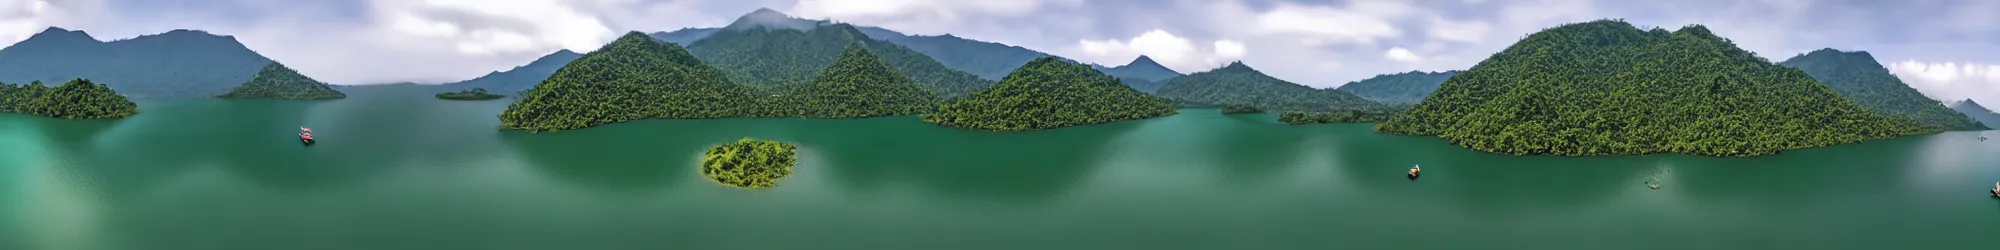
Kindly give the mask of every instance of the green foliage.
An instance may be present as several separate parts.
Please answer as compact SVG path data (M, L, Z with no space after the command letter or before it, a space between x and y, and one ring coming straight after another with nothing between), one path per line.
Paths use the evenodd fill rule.
M1025 131L1132 120L1176 114L1176 107L1168 100L1138 92L1111 77L1089 67L1053 57L1045 57L1031 61L1007 76L1001 82L961 100L942 106L938 112L925 116L923 121L950 127L1003 131Z
M1339 91L1349 93L1370 100L1390 104L1413 104L1421 101L1459 71L1431 72L1410 71L1402 73L1380 75L1359 81L1347 83L1335 89Z
M1870 111L1896 117L1914 120L1920 125L1933 129L1959 131L1978 130L1988 130L1965 115L1951 109L1939 101L1928 98L1896 77L1866 52L1844 52L1828 48L1818 50L1791 58L1778 64L1799 69Z
M234 99L273 99L296 100L320 100L345 98L345 94L335 90L331 86L304 76L293 70L281 64L274 62L268 64L249 80L225 93L216 97Z
M439 93L435 95L435 98L449 100L489 100L503 98L503 95L489 93L483 88L473 88L473 89L455 92Z
M1313 111L1379 109L1382 105L1344 92L1332 91L1323 91L1273 78L1243 64L1236 62L1221 68L1174 78L1167 81L1155 94L1173 100L1186 106L1249 105L1264 110L1290 110Z
M795 145L789 143L767 140L757 140L747 137L737 141L726 143L712 148L705 152L700 170L703 175L717 182L743 188L766 188L776 186L776 181L791 174L796 162Z
M948 68L926 56L895 44L870 39L850 24L830 24L805 31L790 29L756 28L718 31L694 43L688 48L691 53L725 72L732 82L752 86L771 94L776 94L789 86L805 84L838 59L848 45L859 43L885 63L910 79L917 85L943 98L955 98L979 90L993 83L973 75Z
M1151 81L1144 79L1132 77L1121 77L1117 79L1126 85L1144 93L1154 93L1159 89L1164 82L1156 81Z
M90 119L121 118L135 115L139 112L138 106L106 85L93 83L89 80L78 78L52 88L39 81L24 85L19 85L0 83L0 112L38 115L66 119Z
M1223 114L1245 114L1258 113L1262 113L1265 111L1255 108L1257 107L1246 105L1230 105L1223 108L1220 112Z
M1324 123L1368 123L1385 121L1396 113L1384 111L1346 110L1333 110L1335 111L1319 112L1287 111L1280 114L1279 121L1285 123L1294 125Z
M697 59L679 46L658 41L636 32L630 32L617 40L568 64L546 80L524 93L500 115L500 128L536 131L549 131L585 128L604 124L651 118L670 118L687 119L737 117L755 113L748 111L776 109L756 95L751 88L731 83L722 72Z
M1457 145L1480 151L1513 154L1596 155L1672 152L1711 156L1746 156L1772 154L1785 150L1858 142L1927 132L1912 123L1869 112L1798 70L1772 64L1697 25L1670 32L1658 28L1643 32L1620 20L1602 20L1566 25L1537 32L1445 82L1437 91L1407 112L1376 125L1375 130L1386 134L1435 135Z
M791 95L778 97L772 101L790 101L790 111L801 112L786 115L793 116L828 118L848 118L919 114L931 111L938 105L938 99L933 94L917 86L909 79L882 62L857 43L846 48L839 59L830 65L812 81L787 91Z

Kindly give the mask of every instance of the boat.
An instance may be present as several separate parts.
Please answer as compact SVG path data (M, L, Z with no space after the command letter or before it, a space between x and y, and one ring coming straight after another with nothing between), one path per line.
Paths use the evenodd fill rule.
M1407 177L1411 180L1415 180L1419 178L1421 169L1419 164L1418 166L1414 167L1408 172Z
M313 138L311 130L309 128L301 127L301 131L299 135L298 134L299 138L303 144L308 146L312 145L316 143L315 139Z

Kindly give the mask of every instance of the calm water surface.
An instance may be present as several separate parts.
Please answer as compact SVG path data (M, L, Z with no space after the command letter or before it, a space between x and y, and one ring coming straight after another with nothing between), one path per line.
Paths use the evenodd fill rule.
M791 119L649 120L560 133L530 134L495 130L497 114L509 100L458 102L433 100L420 86L350 88L350 99L326 102L198 100L145 102L143 115L115 121L69 121L0 113L0 249L1171 249L2000 249L2000 201L1984 194L2000 177L2000 140L1977 141L1979 135L2000 138L2000 132L1956 132L1737 159L1668 155L1575 158L1503 156L1466 151L1433 138L1375 135L1363 124L1285 126L1269 115L1225 116L1203 109L1158 119L1023 133L962 131L923 124L915 117L833 120ZM746 190L722 186L699 177L696 160L704 148L746 136L795 142L801 146L799 170L774 189ZM293 137L298 125L313 127L321 143L305 148ZM1413 164L1425 166L1425 178L1412 182L1401 175ZM1656 178L1665 184L1655 191L1642 184Z

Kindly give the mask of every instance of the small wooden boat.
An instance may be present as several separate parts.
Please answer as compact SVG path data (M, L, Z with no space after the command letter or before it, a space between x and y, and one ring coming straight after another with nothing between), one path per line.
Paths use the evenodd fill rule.
M1420 170L1421 172L1420 166L1416 166L1418 167L1414 167L1408 172L1407 177L1411 180L1415 180L1419 178L1420 176Z

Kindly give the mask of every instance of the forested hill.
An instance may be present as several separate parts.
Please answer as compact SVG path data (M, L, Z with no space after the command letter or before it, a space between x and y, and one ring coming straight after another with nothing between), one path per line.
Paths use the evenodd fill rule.
M763 108L764 104L751 88L729 82L724 73L699 60L678 45L662 42L637 32L630 32L616 40L564 66L553 75L522 95L499 115L501 128L534 131L548 131L578 129L612 123L651 118L713 118L742 116L749 109Z
M800 113L793 116L828 118L852 118L918 114L932 111L939 103L935 95L916 85L912 81L871 54L857 42L846 47L838 59L807 84L794 86L787 94L774 100L792 102L791 106Z
M1109 75L1120 78L1134 78L1141 79L1152 82L1163 82L1166 80L1184 75L1180 73L1167 68L1153 60L1147 56L1141 55L1128 64L1116 67L1100 68L1099 70Z
M79 78L86 78L105 85L133 99L205 98L228 91L232 87L249 79L271 60L249 49L230 36L221 36L193 30L174 30L163 33L107 42L100 41L83 32L51 27L27 39L0 50L0 82L63 82Z
M273 62L268 64L249 80L216 97L232 99L273 99L296 100L321 100L346 98L345 94L336 90L327 84L307 77L281 64Z
M856 26L858 30L870 38L904 46L908 49L928 56L946 67L972 74L987 80L999 80L1014 69L1031 60L1051 55L1017 46L970 39L949 34L935 35L912 35L872 26ZM792 17L770 9L760 9L740 17L730 25L737 27L770 27L802 30L832 23L825 20L811 20ZM656 32L649 35L654 38L673 43L686 45L707 37L725 28L685 28L669 32ZM739 25L752 23L761 25Z
M1563 25L1533 33L1468 70L1452 77L1424 101L1374 127L1380 133L1414 135L1436 135L1454 144L1480 151L1514 154L1599 155L1674 152L1712 156L1744 156L1772 154L1785 150L1849 143L1931 132L1909 121L1870 112L1799 70L1770 63L1697 24L1673 31L1657 28L1645 31L1617 19Z
M1088 66L1053 57L1045 57L1031 61L1007 76L999 83L959 101L941 106L938 111L923 118L925 122L951 127L986 130L1007 131L1036 130L1141 119L1176 114L1176 108L1171 101L1139 92Z
M1235 62L1223 67L1169 79L1154 94L1186 104L1225 106L1249 106L1272 111L1286 111L1372 110L1382 108L1381 104L1340 91L1324 91L1274 78L1239 62Z
M527 64L505 71L496 71L480 77L464 81L444 84L438 86L439 91L459 91L479 88L503 95L512 95L531 88L547 78L568 63L582 57L582 55L565 49L541 57Z
M1957 111L1973 119L1987 127L1992 128L2000 127L2000 113L1996 113L1969 99L1954 103L1950 106L1953 110Z
M1921 125L1943 130L1988 130L1966 116L1947 107L1940 101L1928 98L1892 74L1867 52L1857 51L1845 52L1828 48L1814 51L1788 59L1778 64L1799 69L1865 108L1878 113L1914 120Z
M860 43L872 53L922 87L945 98L959 97L985 87L993 83L967 73L947 68L928 57L898 45L869 39L849 24L830 24L803 31L763 27L721 30L691 45L688 50L696 56L726 72L732 81L766 90L776 90L789 85L804 84L834 61L846 45Z
M1363 98L1388 104L1413 104L1421 101L1454 75L1461 71L1428 72L1414 71L1401 73L1380 75L1359 81L1347 83L1336 88L1336 90L1356 95Z
M96 83L86 79L74 79L54 87L49 87L39 81L21 85L0 83L0 113L16 113L45 116L66 119L103 119L128 117L139 113L138 106L105 85Z

